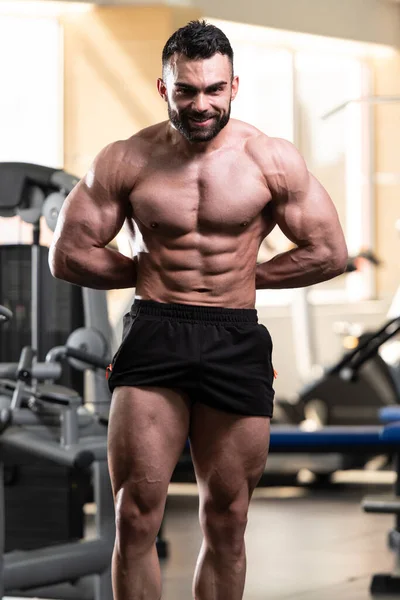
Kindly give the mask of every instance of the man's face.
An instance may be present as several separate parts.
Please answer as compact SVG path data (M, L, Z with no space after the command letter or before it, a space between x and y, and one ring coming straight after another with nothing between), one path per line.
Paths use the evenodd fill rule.
M164 81L158 80L158 88L160 95L167 101L169 119L174 127L190 142L207 142L213 139L228 123L230 116L231 102L236 95L238 86L238 77L232 79L231 64L227 56L217 53L208 59L189 59L181 54L173 56L164 72Z

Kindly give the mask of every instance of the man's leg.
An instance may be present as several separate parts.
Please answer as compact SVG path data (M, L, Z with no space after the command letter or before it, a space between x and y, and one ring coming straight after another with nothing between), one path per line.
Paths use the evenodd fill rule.
M218 411L199 403L193 406L190 436L192 456L199 488L200 502L200 522L204 536L203 543L198 560L193 585L194 600L242 600L246 570L246 561L244 537L247 521L248 508L252 494L264 471L268 452L270 419L265 417L245 417Z
M112 564L112 572L114 600L161 600L161 575L155 542L163 518L169 482L188 436L190 413L190 403L181 395L174 391L161 388L117 387L113 395L108 434L108 459L116 512L116 536Z

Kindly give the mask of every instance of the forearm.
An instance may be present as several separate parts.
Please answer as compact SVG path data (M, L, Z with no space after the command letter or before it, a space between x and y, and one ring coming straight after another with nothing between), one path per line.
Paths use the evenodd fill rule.
M304 287L322 282L333 278L344 272L347 262L347 254L344 249L339 253L331 253L303 246L305 247L297 247L287 252L278 255L266 262L257 265L256 272L256 289L276 289Z
M49 259L50 269L54 277L61 279L80 286L103 290L136 287L137 275L137 260L129 258L115 250L108 248L98 248L94 247L87 251L67 251L59 248L51 249Z

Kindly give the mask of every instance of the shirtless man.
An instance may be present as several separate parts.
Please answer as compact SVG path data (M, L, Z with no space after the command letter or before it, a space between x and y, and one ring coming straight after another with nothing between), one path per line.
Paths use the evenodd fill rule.
M109 384L113 393L109 426L109 464L115 502L117 531L113 559L114 600L161 600L161 578L155 543L162 520L170 477L189 437L200 498L200 522L204 538L194 575L193 592L195 600L240 600L243 595L246 565L244 536L250 499L266 465L273 400L272 341L267 329L256 322L255 289L300 287L322 282L345 271L347 252L337 213L328 194L308 170L296 148L285 140L269 138L252 126L230 118L230 106L238 91L238 77L233 75L233 54L229 41L219 29L203 22L192 22L172 35L163 51L163 78L158 80L158 92L168 105L169 120L149 127L125 141L113 143L100 152L90 170L65 201L53 241L50 262L53 275L79 285L103 289L136 287L136 298L129 314L125 317L123 341L113 361ZM143 248L132 260L107 247L127 220L134 234L133 221L143 236ZM277 225L296 247L260 265L255 264L260 243Z

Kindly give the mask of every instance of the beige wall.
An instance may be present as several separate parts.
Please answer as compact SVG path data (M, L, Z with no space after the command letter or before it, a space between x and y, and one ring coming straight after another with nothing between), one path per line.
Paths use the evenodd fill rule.
M386 0L226 0L191 0L192 4L201 10L203 14L210 17L319 35L377 43L394 45L400 47L400 6Z
M374 106L375 128L375 164L376 232L377 251L384 261L383 267L378 270L378 290L381 297L391 296L400 283L400 236L395 230L395 221L400 218L400 53L389 59L375 61L375 81L374 90L376 95L398 95L399 99L396 103L384 104L378 104Z
M199 16L198 12L180 7L150 7L98 7L88 13L67 15L63 16L65 65L64 148L64 166L67 171L82 176L99 150L110 142L128 137L140 129L166 118L166 107L157 92L156 81L161 73L161 54L164 43L174 30L191 19Z
M217 19L227 20L326 36L400 46L400 5L388 0L227 0L158 0L161 5L184 4L204 15ZM92 0L99 5L150 5L154 0Z

